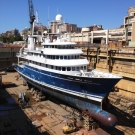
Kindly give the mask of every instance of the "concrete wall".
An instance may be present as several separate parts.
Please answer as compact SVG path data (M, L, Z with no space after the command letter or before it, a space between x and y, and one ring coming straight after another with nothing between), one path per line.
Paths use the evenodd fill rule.
M135 22L133 23L132 24L132 41L135 42Z
M117 53L116 53L114 57L118 57L114 59L112 66L112 73L118 74L122 76L123 76L123 80L122 78L116 85L118 87L119 91L118 93L121 95L123 95L130 98L135 98L135 53L134 48L121 48L121 53ZM108 49L111 49L109 48L104 47L100 49L100 53L98 57L99 58L98 63L94 64L96 62L97 54L96 56L97 48L90 48L91 50L92 51L88 53L88 59L90 63L88 67L90 68L94 68L94 65L96 65L96 69L103 71L109 72L109 67L108 63L109 58L107 57L108 55ZM87 47L80 47L84 53L83 52L83 57L87 58ZM116 49L117 51L118 52L117 48L114 49L114 50ZM79 46L78 47L79 49Z

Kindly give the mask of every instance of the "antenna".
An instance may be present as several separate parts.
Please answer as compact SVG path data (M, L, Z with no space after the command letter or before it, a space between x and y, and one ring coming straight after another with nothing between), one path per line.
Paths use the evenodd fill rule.
M50 28L49 23L49 5L48 8L48 28Z
M37 24L39 19L38 15L38 11L36 11L36 22Z

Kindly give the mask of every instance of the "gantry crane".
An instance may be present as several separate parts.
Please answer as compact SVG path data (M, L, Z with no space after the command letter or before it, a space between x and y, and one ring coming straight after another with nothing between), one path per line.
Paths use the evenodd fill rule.
M30 21L30 30L32 34L33 27L33 23L35 19L34 10L34 9L33 5L32 0L28 0L29 7L29 11Z

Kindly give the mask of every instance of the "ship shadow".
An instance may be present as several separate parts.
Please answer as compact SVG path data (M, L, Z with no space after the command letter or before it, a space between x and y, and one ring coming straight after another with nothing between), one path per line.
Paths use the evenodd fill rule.
M1 86L0 87L0 126L0 135L10 134L11 135L44 135L51 135L51 134L46 128L44 132L41 132L39 131L42 126L41 124L41 127L34 127L32 124L32 119L31 121L25 113L24 114L23 108L21 108L19 104L18 104L16 99L14 98L18 97L13 94L9 94L6 90L7 86L10 86L5 84ZM7 99L11 99L9 100L7 102Z
M5 82L5 88L9 88L18 87L17 85L11 82ZM4 87L4 86L3 85L3 87Z
M117 124L117 125L122 126L133 128L135 128L135 117L133 117L127 113L122 110L121 110L117 107L116 106L112 106L112 109L108 109L106 110L116 116L118 121Z
M135 128L135 118L131 116L127 113L122 110L121 110L117 107L112 105L111 109L105 109L106 111L114 115L115 117L116 115L117 121L118 119L116 126L113 128L107 128L101 125L101 128L111 135L124 135L126 131L127 132L130 131L132 132L130 128Z

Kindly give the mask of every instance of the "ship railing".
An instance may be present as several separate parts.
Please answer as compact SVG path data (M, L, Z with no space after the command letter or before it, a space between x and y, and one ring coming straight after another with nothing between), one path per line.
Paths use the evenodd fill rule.
M77 76L90 77L101 78L105 78L106 77L106 75L102 73L101 75L101 73L97 74L99 73L95 73L93 71L89 72L85 72L81 73L83 72L74 74ZM107 76L108 77L109 77L109 75Z
M92 71L90 72L84 72L81 70L80 69L80 73L76 73L75 75L77 76L90 77L95 77L95 75Z
M19 57L24 57L28 55L26 54L25 54L17 53L16 56Z

